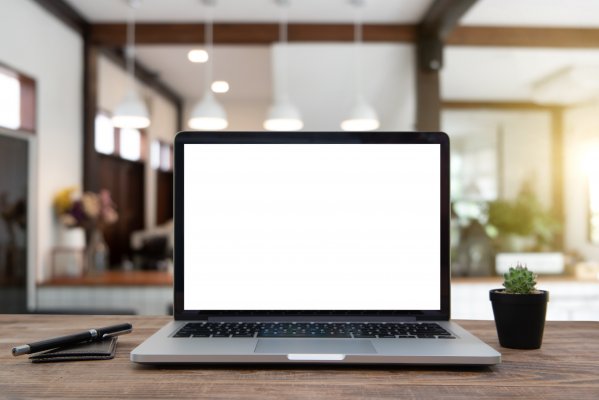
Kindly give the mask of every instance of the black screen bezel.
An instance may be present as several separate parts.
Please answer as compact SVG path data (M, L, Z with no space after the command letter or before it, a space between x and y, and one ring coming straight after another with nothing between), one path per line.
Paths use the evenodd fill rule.
M450 320L450 204L449 193L450 171L449 138L444 132L265 132L181 132L176 135L174 143L174 272L174 319L179 320L202 320L215 316L230 317L254 317L267 316L271 317L348 316L410 317L419 320ZM441 310L358 310L354 311L342 310L299 311L265 310L184 310L184 303L184 144L190 144L346 144L346 143L369 144L439 144L441 160L440 165L440 241L441 253L440 278Z

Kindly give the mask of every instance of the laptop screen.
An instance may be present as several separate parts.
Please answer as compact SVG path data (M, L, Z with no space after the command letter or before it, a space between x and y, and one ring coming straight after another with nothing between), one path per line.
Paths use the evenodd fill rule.
M184 189L183 274L184 310L441 310L440 272L441 257L440 232L440 145L433 143L405 144L321 144L220 144L185 143L183 147Z

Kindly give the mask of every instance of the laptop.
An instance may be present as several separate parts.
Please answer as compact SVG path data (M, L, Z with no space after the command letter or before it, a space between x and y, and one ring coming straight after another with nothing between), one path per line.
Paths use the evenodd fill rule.
M492 365L500 362L501 354L450 320L450 261L449 138L445 133L399 132L182 132L176 136L174 146L174 208L175 230L174 253L174 319L130 352L132 362L153 364L174 363L283 363Z

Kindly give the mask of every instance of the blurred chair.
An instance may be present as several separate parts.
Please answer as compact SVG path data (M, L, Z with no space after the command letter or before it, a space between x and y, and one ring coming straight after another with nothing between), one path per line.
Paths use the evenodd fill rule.
M173 222L170 220L164 224L151 229L136 231L132 233L131 237L132 259L134 268L144 270L153 270L162 269L162 267L168 265L168 261L172 259L173 245Z

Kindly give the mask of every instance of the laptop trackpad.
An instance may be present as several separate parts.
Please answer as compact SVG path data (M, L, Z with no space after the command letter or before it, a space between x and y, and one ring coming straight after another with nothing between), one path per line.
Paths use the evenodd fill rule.
M341 354L345 355L350 354L375 354L376 351L370 340L348 340L326 339L259 339L256 347L254 353L287 354Z

